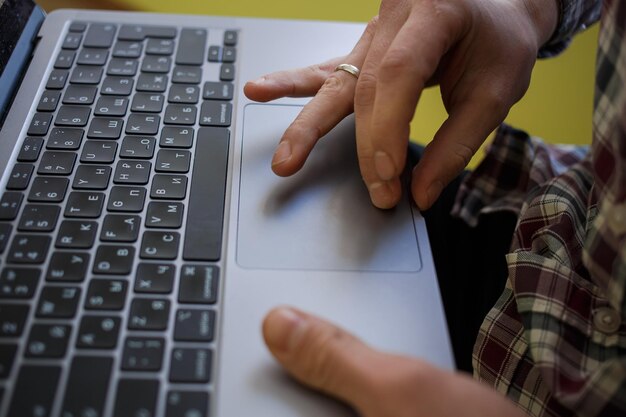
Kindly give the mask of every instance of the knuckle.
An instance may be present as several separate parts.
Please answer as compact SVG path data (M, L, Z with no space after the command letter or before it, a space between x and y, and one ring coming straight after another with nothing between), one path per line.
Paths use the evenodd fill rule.
M354 101L355 107L364 107L371 106L374 102L377 80L377 76L369 71L362 71L359 76L355 90L355 94Z
M413 53L407 47L398 47L389 50L386 54L379 68L380 73L379 76L382 81L395 79L398 75L407 70L408 65L413 61Z
M327 77L322 86L319 93L327 96L332 98L337 96L341 94L344 90L344 81L334 73Z
M453 148L451 154L453 164L452 165L455 172L454 173L455 175L463 170L469 163L475 152L473 148L465 144L457 142Z

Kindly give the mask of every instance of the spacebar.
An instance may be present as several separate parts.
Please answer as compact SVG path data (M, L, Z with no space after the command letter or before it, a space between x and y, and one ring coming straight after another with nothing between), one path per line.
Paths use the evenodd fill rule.
M184 260L209 261L216 261L220 259L221 251L227 166L229 142L229 130L224 128L207 127L198 129L194 160L184 244L183 255Z

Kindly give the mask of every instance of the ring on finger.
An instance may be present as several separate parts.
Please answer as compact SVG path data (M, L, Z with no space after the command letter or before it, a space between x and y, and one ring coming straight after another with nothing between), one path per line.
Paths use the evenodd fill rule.
M344 71L352 75L353 76L357 79L358 79L360 73L360 69L353 65L352 64L342 63L337 66L334 71Z

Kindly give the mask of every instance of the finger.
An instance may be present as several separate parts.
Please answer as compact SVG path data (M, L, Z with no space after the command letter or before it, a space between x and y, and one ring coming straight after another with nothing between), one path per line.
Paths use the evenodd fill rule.
M374 376L381 354L373 350L353 336L330 323L292 308L280 307L269 312L263 323L263 334L265 341L271 352L281 365L300 382L338 398L361 410L368 405L364 401L371 397L375 389Z
M276 174L283 176L291 175L296 172L302 167L311 151L319 139L325 135L342 120L353 111L354 90L356 83L356 77L344 71L334 71L336 64L329 73L313 99L307 103L294 121L286 130L275 152L272 162L272 168ZM361 66L375 32L376 18L369 23L353 51L340 62L349 63L358 67Z

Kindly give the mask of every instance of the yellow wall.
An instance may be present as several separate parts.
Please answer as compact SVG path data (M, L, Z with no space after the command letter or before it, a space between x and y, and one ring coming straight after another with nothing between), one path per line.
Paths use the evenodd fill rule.
M514 125L551 141L583 144L590 143L593 88L593 78L597 31L595 27L578 37L570 48L561 56L556 59L542 61L537 64L530 89L526 96L511 112L508 121ZM144 10L180 13L199 13L220 15L312 19L358 21L366 21L377 12L379 0L203 0L125 0L130 7ZM412 125L412 137L423 143L429 140L445 117L438 90L432 89L424 93Z

